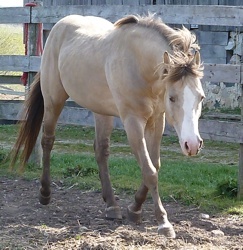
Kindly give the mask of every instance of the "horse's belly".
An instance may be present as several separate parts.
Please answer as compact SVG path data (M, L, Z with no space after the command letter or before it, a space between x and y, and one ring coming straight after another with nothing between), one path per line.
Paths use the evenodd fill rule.
M113 98L111 93L109 90L108 86L103 84L89 84L89 86L86 85L88 84L80 83L72 87L72 83L70 81L68 87L69 88L65 88L66 90L71 99L81 106L88 109L93 112L104 115L116 116L119 117L119 114ZM65 87L65 83L64 86Z

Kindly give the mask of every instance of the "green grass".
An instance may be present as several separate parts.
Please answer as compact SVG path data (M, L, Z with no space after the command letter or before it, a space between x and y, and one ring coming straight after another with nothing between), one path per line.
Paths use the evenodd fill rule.
M23 29L21 25L20 26L12 25L4 25L0 24L0 55L24 55L23 33Z
M243 214L243 202L239 201L235 198L235 192L238 168L238 156L239 144L205 141L205 148L201 154L195 157L189 158L182 155L179 148L178 139L175 137L164 136L161 149L162 165L159 175L159 184L160 194L163 200L167 201L176 200L188 205L195 205L200 207L202 211L214 213L230 213ZM97 166L93 152L93 147L94 129L76 126L58 126L56 136L56 141L51 160L51 172L53 180L61 180L68 186L75 184L82 189L100 190L101 188ZM110 173L113 186L116 192L125 192L129 194L134 194L140 184L141 178L141 171L128 145L125 133L121 130L115 130L112 136L111 141ZM0 161L6 155L16 136L16 125L2 125L0 128L0 142L3 146L0 150ZM42 169L32 165L28 165L23 176L28 179L39 178ZM18 173L10 173L7 169L7 164L1 163L0 175L9 176L16 176Z

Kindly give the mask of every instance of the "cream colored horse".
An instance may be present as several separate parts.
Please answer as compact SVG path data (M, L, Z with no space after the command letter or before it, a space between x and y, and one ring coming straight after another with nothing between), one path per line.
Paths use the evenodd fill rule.
M158 190L158 171L160 167L160 145L165 123L165 116L177 132L182 150L185 155L196 155L202 146L202 141L198 129L198 121L204 96L200 81L202 75L199 51L195 53L195 38L187 29L175 30L165 25L162 21L151 16L147 17L128 16L113 24L101 18L72 15L60 20L53 28L48 38L42 58L40 73L38 73L26 104L27 111L13 153L13 164L23 147L21 155L22 166L26 164L34 145L43 120L43 134L42 138L43 158L43 173L41 179L40 202L47 205L50 201L50 154L54 143L56 123L66 101L70 97L78 104L94 112L96 137L94 145L96 159L98 163L103 197L107 205L106 212L106 218L122 218L121 211L115 198L110 181L108 168L109 140L113 125L113 116L120 117L124 125L131 148L140 166L143 176L140 187L136 193L134 202L128 207L128 217L132 220L137 222L141 220L142 205L146 198L147 192L150 191L154 202L155 214L158 224L158 232L169 237L175 237L174 229L168 220L166 212L161 202Z

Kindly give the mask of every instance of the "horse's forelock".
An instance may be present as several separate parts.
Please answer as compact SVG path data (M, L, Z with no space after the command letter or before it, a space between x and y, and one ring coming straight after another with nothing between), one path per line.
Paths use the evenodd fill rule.
M202 64L197 64L194 59L194 55L188 55L182 52L175 52L175 54L171 56L170 57L172 62L171 63L170 68L166 76L166 80L169 82L174 83L185 77L190 75L195 77L202 78L203 76L203 68Z

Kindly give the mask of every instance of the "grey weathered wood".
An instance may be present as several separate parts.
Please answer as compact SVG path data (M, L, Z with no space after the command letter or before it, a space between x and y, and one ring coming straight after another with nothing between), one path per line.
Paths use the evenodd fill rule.
M226 53L225 46L217 45L218 44L212 45L207 45L205 44L201 46L201 51L200 49L201 56L203 61L209 63L218 63L225 64L226 62Z
M4 75L0 75L0 84L17 84L21 83L20 76L12 76Z
M0 8L0 23L3 24L12 23L10 24L17 23L29 23L30 21L30 12L28 7L23 8L23 7L10 7L8 8Z
M239 156L239 163L238 180L238 192L237 197L239 200L243 200L243 142L240 143ZM241 110L241 121L243 124L243 78L241 78Z
M40 7L33 8L32 13L32 23L55 23L63 17L70 14L74 13L82 15L96 15L109 19L107 20L115 21L125 15L132 14L138 14L143 15L149 12L158 14L156 16L161 16L164 22L174 24L188 24L215 25L226 26L224 25L239 26L243 26L243 7L221 6L197 6L193 5L189 6L181 5L148 5L144 6L134 5L110 5L112 6L96 5L89 6L68 6Z
M215 57L211 56L213 57L207 57L203 55L203 51L201 51L202 57L203 62L207 63L211 63L212 65L212 63L217 64L225 64L226 62L226 56L222 57L218 57L214 56Z
M206 119L217 120L217 119L223 121L221 120L234 121L241 121L241 117L240 115L232 114L221 113L209 112L211 113L202 115L202 118Z
M204 74L203 81L220 82L225 82L240 83L241 75L241 66L239 65L234 65L226 64L228 65L222 64L204 64Z
M28 46L27 55L30 56L38 56L37 53L38 53L37 48L37 42L39 33L39 29L42 28L37 24L31 23L29 24L28 33L28 39L27 48ZM33 163L37 165L41 166L42 161L42 157L43 153L41 143L42 131L40 131L38 136L34 147L28 161L29 163ZM29 71L28 76L27 86L30 87L34 79L36 72L30 72ZM41 1L36 4L41 5L42 5ZM29 60L30 64L28 65L31 65L31 61L32 59ZM31 8L31 12L32 12L34 8Z
M199 121L199 130L202 137L202 138L207 139L219 141L231 142L238 143L243 143L243 123L241 122L231 122L225 121L209 120L205 120L203 119Z
M204 44L201 50L201 54L202 54L206 57L226 57L226 53L225 46L214 44L216 45L210 45Z
M197 38L198 41L200 45L205 45L203 44L210 45L219 45L226 46L228 42L228 36L229 36L228 32L223 32L201 31L197 30L193 32L196 34Z
M0 100L0 120L13 120L15 121L19 119L20 117L18 115L22 107L23 101L13 101L15 100L8 101L4 100Z
M205 62L204 67L204 74L203 81L220 82L226 82L239 83L240 81L241 66L240 65L220 64L206 64ZM21 56L17 55L19 56L0 56L0 67L2 71L11 71L38 72L39 70L40 65L41 57L37 56Z
M237 122L230 122L224 121L210 120L200 119L199 124L199 130L202 138L207 139L213 140L230 142L239 143L243 143L243 123ZM92 112L86 109L78 107L70 107L66 105L61 114L59 118L58 123L65 124L72 124L89 126L93 126L94 124ZM21 109L22 102L10 101L0 101L0 119L17 120L21 118L18 115ZM117 118L115 121L115 128L123 128L121 121ZM174 133L172 129L167 125L166 134Z
M0 55L0 67L1 71L16 71L31 72L35 72L39 71L41 57L37 56L31 56L13 55Z
M106 4L109 5L122 5L123 0L106 0Z
M3 55L5 56L0 55L0 67L1 71L28 71L29 69L29 60L28 56L14 55Z
M239 155L239 163L238 180L238 193L237 197L239 200L243 200L243 143L240 144Z
M41 56L30 56L29 59L29 71L32 72L38 72L40 70Z

